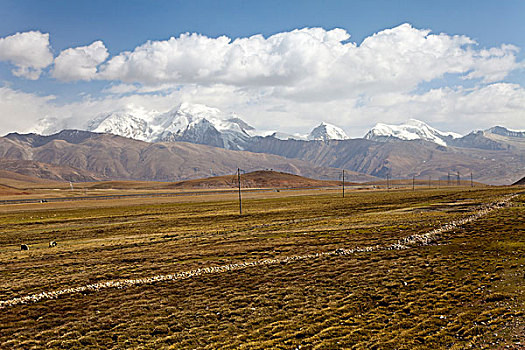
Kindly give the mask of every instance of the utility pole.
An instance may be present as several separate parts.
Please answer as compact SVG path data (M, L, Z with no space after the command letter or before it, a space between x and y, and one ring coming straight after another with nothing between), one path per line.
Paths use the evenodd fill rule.
M470 175L471 181L471 187L474 187L473 180L473 175L471 171Z
M458 170L457 173L457 186L460 186L460 174Z
M450 172L448 172L447 177L447 186L450 186Z
M343 168L342 173L342 196L344 199L345 195L345 172Z
M238 174L237 172L238 178L238 188L239 206L239 212L241 216L242 214L242 206L241 189L241 183L240 170L238 167Z
M415 189L415 175L413 175L412 188L413 192Z
M387 190L391 189L390 188L390 181L389 183L390 177L390 175L391 174L387 173Z

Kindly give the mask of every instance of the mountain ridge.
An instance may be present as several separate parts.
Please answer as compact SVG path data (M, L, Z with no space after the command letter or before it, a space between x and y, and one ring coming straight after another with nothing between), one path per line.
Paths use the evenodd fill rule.
M249 144L255 142L257 138L268 136L283 140L329 141L349 139L344 130L334 125L322 122L311 130L310 134L288 133L272 130L257 130L243 120L236 113L226 113L216 108L198 104L182 103L177 107L163 114L154 110L150 111L130 105L125 109L99 115L87 122L84 129L88 131L113 134L148 142L182 141L234 150L244 150L249 148ZM394 140L418 140L429 141L445 147L449 146L473 148L494 149L501 149L506 148L492 138L496 135L504 137L525 138L525 131L511 130L501 126L497 126L484 130L473 131L463 136L454 132L443 132L418 119L409 119L405 124L392 124L378 123L365 134L364 139L382 142L388 142ZM60 125L55 123L55 127L48 127L48 130L61 131ZM49 126L53 124L51 119L42 123Z
M340 169L316 166L300 159L289 159L275 155L232 150L184 142L172 142L150 143L114 135L81 131L68 130L53 135L45 136L33 134L21 134L13 133L0 138L0 159L12 161L45 163L57 167L62 167L93 175L81 181L96 180L130 180L177 181L208 176L234 173L238 167L247 171L265 169L272 169L313 178L335 179L342 173ZM376 177L351 171L348 175L348 181L368 181ZM62 180L78 180L66 178Z
M128 180L173 181L232 173L239 167L245 170L273 169L314 178L337 179L342 169L348 170L348 180L361 182L388 176L395 178L430 177L434 179L446 179L447 174L459 172L464 176L474 173L474 180L492 184L507 184L515 182L517 175L524 170L525 158L525 139L497 135L486 132L474 133L471 141L477 147L441 146L432 142L420 140L407 141L395 139L384 142L363 139L331 140L327 141L283 140L272 137L254 137L247 144L244 152L186 142L170 142L150 143L110 134L71 130L65 130L50 136L11 133L0 139L0 157L70 167L79 171L87 171L99 180Z
M447 146L447 141L458 138L462 136L453 132L443 132L436 129L421 121L415 119L411 119L404 124L396 125L392 125L381 123L376 124L372 129L371 128L363 138L376 141L385 141L391 138L403 140L416 140L418 139L433 142L442 146Z

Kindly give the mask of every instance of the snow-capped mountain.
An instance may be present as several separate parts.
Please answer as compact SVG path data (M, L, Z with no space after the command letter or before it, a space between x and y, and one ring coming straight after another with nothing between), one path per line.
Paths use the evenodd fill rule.
M157 141L185 141L203 144L230 149L243 149L243 144L251 137L246 131L254 129L233 113L229 114L224 113L218 109L199 104L194 104L182 103L179 108L158 116L152 121L152 127L156 130L154 139Z
M272 137L283 140L291 139L298 140L325 140L336 139L340 140L348 138L342 129L326 123L322 123L312 130L311 134L289 134L276 131L262 131L256 130L233 113L225 113L218 109L199 104L182 103L179 107L165 113L159 113L155 111L148 111L131 106L123 110L101 115L88 122L86 129L94 132L109 133L149 142L172 141L184 141L235 150L244 150L247 142L256 137Z
M118 111L106 115L102 115L88 122L87 130L102 133L110 133L143 141L150 141L154 132L146 120L133 114L128 111Z
M349 138L344 131L340 128L333 125L322 122L321 124L313 129L307 137L308 140L320 140L324 141L331 140L344 140Z
M251 137L247 132L254 129L234 114L226 114L218 109L198 104L182 103L179 107L166 113L147 112L135 109L128 109L99 116L88 123L87 127L88 131L110 133L149 142L170 141L184 141L203 144L230 149L243 149L242 144Z
M431 127L424 122L414 119L410 119L407 123L399 125L391 125L380 123L376 124L373 128L368 131L364 138L366 139L378 141L385 141L389 139L412 140L421 140L430 141L443 146L447 146L447 140L451 140L462 137L461 135L453 132L443 132Z

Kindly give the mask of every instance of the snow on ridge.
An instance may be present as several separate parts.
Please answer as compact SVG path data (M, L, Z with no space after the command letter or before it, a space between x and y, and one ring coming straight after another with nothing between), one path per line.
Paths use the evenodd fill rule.
M107 114L100 115L90 121L87 125L87 131L110 133L149 142L169 141L176 140L192 141L222 147L234 149L242 149L241 143L250 137L246 129L254 129L233 113L225 113L218 109L200 104L182 103L176 108L164 113L160 113L156 111L148 111L132 106Z
M440 145L445 146L447 145L446 140L448 138L458 138L462 137L461 135L453 132L443 132L431 127L427 124L416 119L410 119L405 124L397 125L391 125L382 123L378 123L366 134L364 138L367 139L379 141L383 141L389 138L396 138L402 140L423 140L433 142Z
M349 138L344 131L340 128L334 125L323 122L321 124L314 128L307 137L308 140L324 140L322 141L331 140L344 140Z

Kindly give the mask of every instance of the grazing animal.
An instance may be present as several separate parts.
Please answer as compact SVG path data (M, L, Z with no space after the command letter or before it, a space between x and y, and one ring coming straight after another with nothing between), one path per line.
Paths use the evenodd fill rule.
M51 248L52 247L56 247L57 246L57 242L56 241L52 241L50 242L49 243L49 247Z
M29 246L25 244L21 244L21 250L29 250Z

